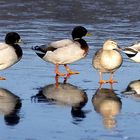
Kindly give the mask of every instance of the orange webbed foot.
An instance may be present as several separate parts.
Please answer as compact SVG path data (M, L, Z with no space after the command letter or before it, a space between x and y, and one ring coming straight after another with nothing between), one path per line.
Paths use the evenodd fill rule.
M79 74L79 72L75 72L70 70L71 71L68 71L69 76L70 75Z
M2 77L0 77L0 80L6 80L6 78Z
M79 74L79 72L77 72L70 70L70 69L65 63L64 67L65 67L67 72L68 72L69 75Z
M115 80L110 79L110 80L107 81L107 83L114 84L115 83L119 83Z
M67 74L59 72L59 68L58 70L59 66L59 64L56 64L55 72L56 76L66 76Z
M100 80L99 83L101 85L106 83L108 82L104 80Z
M58 73L57 71L56 76L66 76L68 74L62 73L58 72L60 73Z

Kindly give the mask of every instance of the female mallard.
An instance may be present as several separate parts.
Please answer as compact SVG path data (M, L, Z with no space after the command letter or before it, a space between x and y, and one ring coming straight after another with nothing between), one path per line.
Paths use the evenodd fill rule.
M137 42L137 43L129 47L124 48L123 51L129 58L135 62L136 62L140 63L140 42Z
M103 44L103 48L99 50L95 53L95 56L93 57L93 61L92 63L94 68L98 70L100 75L100 79L99 83L101 84L105 83L109 83L108 82L112 84L112 83L117 82L113 80L113 74L121 65L123 61L121 54L117 51L120 50L120 49L117 44L117 42L110 40L108 40ZM102 79L102 73L111 73L109 81L106 81Z
M5 42L4 43L0 43L0 70L3 70L13 65L19 61L21 59L22 55L22 50L18 44L16 43L19 43L21 40L19 34L15 32L10 32L6 35L5 40ZM0 76L0 80L5 80L5 78L1 77Z
M33 50L35 50L37 55L43 59L44 60L52 63L56 65L55 71L56 75L60 76L64 76L67 74L61 73L58 71L59 65L64 65L69 75L70 74L79 74L79 72L75 72L71 70L70 69L67 65L68 64L72 63L79 60L83 58L87 55L88 51L88 46L86 42L82 37L88 35L88 30L81 26L78 26L74 28L72 32L72 36L73 40L69 39L65 39L53 42L47 47L46 45L38 46L33 47Z

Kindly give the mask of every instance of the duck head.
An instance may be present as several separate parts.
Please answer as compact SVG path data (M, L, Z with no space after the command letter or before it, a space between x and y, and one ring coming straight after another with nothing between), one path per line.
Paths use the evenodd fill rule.
M71 35L72 35L73 40L78 39L80 39L84 36L89 35L88 31L87 30L87 29L82 26L76 26L73 30Z
M7 32L5 39L5 43L6 43L11 45L16 44L21 42L21 39L19 34L15 32L9 32L8 34Z
M110 40L105 41L103 45L103 50L120 50L120 48L117 43L118 42L108 39Z

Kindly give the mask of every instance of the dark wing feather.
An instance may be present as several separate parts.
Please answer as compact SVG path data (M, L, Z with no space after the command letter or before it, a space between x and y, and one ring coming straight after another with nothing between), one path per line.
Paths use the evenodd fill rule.
M45 45L40 45L42 46L38 46L32 47L32 50L35 50L36 54L40 57L43 58L44 56L47 52L48 51L54 51L58 48L50 47L52 46L48 47Z
M135 54L138 52L136 49L130 48L124 48L124 51L129 51Z
M48 51L53 51L57 49L58 48L50 47L52 46L48 47L45 45L40 45L42 46L38 46L32 47L33 50L43 52L41 53L46 53Z

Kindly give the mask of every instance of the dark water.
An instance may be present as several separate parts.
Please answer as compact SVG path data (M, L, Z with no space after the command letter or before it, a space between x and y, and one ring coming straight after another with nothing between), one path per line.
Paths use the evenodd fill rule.
M53 140L107 140L136 140L140 139L139 131L140 121L139 96L135 97L130 95L126 96L121 92L125 90L130 82L139 79L139 72L140 66L136 63L131 63L124 54L124 62L122 66L115 74L115 79L119 82L113 85L113 89L111 91L109 85L104 85L102 90L99 90L99 83L98 85L99 76L97 72L92 68L91 61L93 55L98 48L102 47L103 42L109 38L116 39L121 47L127 46L139 40L140 30L140 19L139 12L140 2L137 0L101 0L103 1L95 0L42 0L38 1L28 0L0 0L0 35L1 41L3 41L5 34L10 31L17 31L25 42L21 45L24 51L24 55L21 61L7 70L1 71L1 75L6 77L7 81L0 81L0 95L5 96L0 98L0 140L42 140L46 139ZM67 84L63 84L64 78L59 78L59 89L55 89L54 65L45 62L38 58L31 49L32 46L46 44L52 41L64 38L70 38L71 29L77 25L81 25L86 27L93 35L92 37L87 37L84 39L88 42L90 49L88 56L84 59L71 65L71 68L80 72L80 74L73 76L68 79ZM110 109L107 113L105 108ZM104 76L107 78L108 74Z

